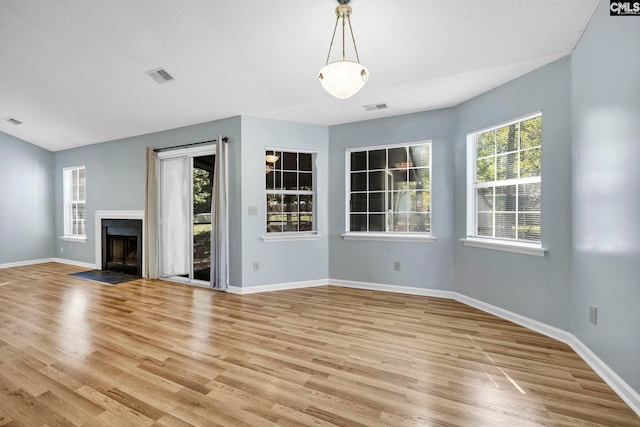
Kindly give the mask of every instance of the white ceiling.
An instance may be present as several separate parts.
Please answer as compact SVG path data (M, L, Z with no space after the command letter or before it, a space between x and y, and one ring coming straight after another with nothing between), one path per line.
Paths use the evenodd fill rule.
M456 105L570 53L583 32L599 0L352 0L352 22L361 62L369 68L371 78L362 91L349 100L332 99L317 83L317 71L324 65L335 20L336 0L0 0L0 119L11 117L24 122L19 126L0 120L0 130L52 151L153 132L242 114L254 116L327 125L358 121ZM160 86L145 73L163 66L177 80ZM387 110L365 111L363 105L387 103Z

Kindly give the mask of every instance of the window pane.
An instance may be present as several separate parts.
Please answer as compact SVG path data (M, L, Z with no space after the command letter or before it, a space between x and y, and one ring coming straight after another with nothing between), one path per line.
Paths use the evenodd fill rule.
M313 155L310 153L300 153L298 154L299 158L299 170L302 171L307 171L311 172L313 169Z
M385 190L385 186L386 174L384 171L380 171L376 172L369 172L369 191L376 191Z
M494 188L478 188L476 194L476 208L478 212L487 211L491 211L493 208L493 196Z
M350 231L367 231L367 215L365 214L351 214L350 217Z
M414 184L411 188L422 189L430 189L430 170L427 168L422 168L420 169L409 169L409 180Z
M541 148L536 148L534 149L530 149L520 152L520 177L532 177L541 175Z
M490 131L481 134L477 136L476 145L476 157L479 158L496 154L495 153L495 131Z
M300 212L309 212L309 213L313 212L313 201L312 203L313 196L311 195L300 195L299 198L299 208Z
M389 149L388 156L388 169L406 169L408 165L407 164L408 160L407 159L407 151L406 147L400 147L396 148Z
M283 230L283 226L282 222L278 220L274 221L270 221L268 217L267 224L267 232L282 232Z
M429 211L430 207L430 191L414 191L413 194L414 202L412 206L414 212L424 212Z
M266 189L269 190L273 190L275 187L274 183L275 181L275 176L276 174L274 173L271 165L268 164L265 166L266 170Z
M540 116L528 120L521 123L521 135L520 148L523 149L536 147L541 145L541 122L542 118Z
M377 192L375 193L369 193L369 212L384 212L385 208L384 199L384 192Z
M495 157L488 157L490 158L478 160L476 168L477 168L477 182L490 182L495 180Z
M390 190L403 190L407 188L406 182L408 181L408 169L401 169L397 170L391 170L387 176L389 181L388 188Z
M298 228L298 215L296 214L288 214L285 218L284 227L284 231L287 232L292 232L299 231Z
M498 154L514 151L518 149L518 142L519 124L517 123L506 127L501 128L496 130L496 149Z
M299 189L305 191L311 191L313 188L313 178L312 173L308 173L300 172L299 175Z
M284 195L284 212L288 212L297 213L298 211L298 196L296 195Z
M384 223L385 219L385 215L383 214L370 214L369 217L369 231L385 231L385 225Z
M522 184L518 186L518 209L520 212L527 211L541 211L541 202L540 198L541 194L541 183L533 183L531 184Z
M386 148L381 150L375 150L369 151L369 170L384 169L386 168L387 161L386 160Z
M518 219L518 239L537 241L541 241L541 216L539 212L528 212L519 214Z
M361 171L367 169L366 163L367 163L367 151L363 151L359 152L351 152L351 171Z
M495 213L495 237L499 238L516 239L516 234L515 220L516 216L515 213Z
M277 190L281 190L283 189L282 182L282 172L280 171L274 171L270 174L273 175L273 189Z
M283 186L285 190L297 190L298 188L297 177L297 172L283 172Z
M351 173L351 191L367 191L367 172L362 172L360 173Z
M300 218L299 227L299 231L312 231L313 229L313 219L311 213L306 213L308 214L301 215Z
M495 188L495 210L499 212L501 211L506 212L516 212L516 185L509 185L507 186L500 186Z
M282 212L282 195L278 194L277 195L271 194L267 194L266 198L267 202L267 211L268 213L277 212Z
M77 206L76 212L77 216L75 219L84 220L86 219L86 211L85 204L83 203L78 203Z
M298 169L297 158L298 154L297 153L289 152L285 152L283 153L282 162L282 169L285 170L294 171Z
M405 213L393 213L391 216L391 221L392 223L391 230L397 232L407 232L408 230L409 214Z
M487 213L478 213L477 218L477 230L478 236L489 237L493 237L493 212Z
M409 218L408 231L413 232L426 232L430 231L429 226L429 213L413 213L409 214Z
M410 158L409 156L410 166L417 167L430 167L430 146L427 144L422 144L420 145L410 146L409 148Z
M518 178L517 169L517 158L518 160L517 151L509 154L497 156L496 161L497 168L496 179L497 181Z

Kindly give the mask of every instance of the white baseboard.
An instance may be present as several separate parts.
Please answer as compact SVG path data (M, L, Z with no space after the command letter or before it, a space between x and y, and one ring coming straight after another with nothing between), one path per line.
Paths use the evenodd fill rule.
M92 269L96 269L96 265L94 264L83 262L72 260L60 258L53 258L49 261L69 265L75 266Z
M8 263L0 264L0 269L25 266L40 264L49 262L53 262L53 258L48 258L46 259L42 259L30 260Z
M60 258L47 258L45 259L29 260L17 262L10 263L0 264L0 269L25 266L34 265L52 262L76 266L86 268L94 269L96 268L95 264L88 263L77 261Z
M317 280L298 282L294 282L275 284L242 287L232 286L228 286L227 292L231 293L244 295L257 293L287 290L306 288L324 286L329 283L329 279L320 279L322 280Z
M454 292L443 290L391 285L375 283L343 280L330 279L328 283L329 285L333 285L350 288L372 290L396 293L408 294L440 298L455 299L453 296Z

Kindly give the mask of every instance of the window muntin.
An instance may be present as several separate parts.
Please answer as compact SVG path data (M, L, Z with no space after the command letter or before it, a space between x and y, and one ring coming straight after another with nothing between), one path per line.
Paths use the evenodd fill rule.
M348 149L346 154L347 174L347 232L394 233L431 233L430 213L431 209L431 142L416 142L407 144L397 144L377 147Z
M63 185L64 225L64 235L67 237L86 237L86 185L85 166L67 168L63 169Z
M299 151L272 149L267 149L265 153L266 165L266 210L267 214L266 227L266 233L293 232L316 232L314 208L314 186L315 153Z
M468 216L467 233L468 237L487 239L496 239L541 245L541 175L542 153L542 115L538 113L531 116L512 122L474 133L468 136L468 172L472 178L468 185Z

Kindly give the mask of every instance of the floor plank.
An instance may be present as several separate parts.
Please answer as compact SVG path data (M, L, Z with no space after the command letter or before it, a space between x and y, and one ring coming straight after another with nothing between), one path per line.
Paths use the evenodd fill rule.
M0 269L0 425L23 426L66 425L89 426L273 426L550 426L640 426L640 419L567 345L455 301L330 286L243 296L159 281L141 279L112 286L68 276L79 268L55 263Z

